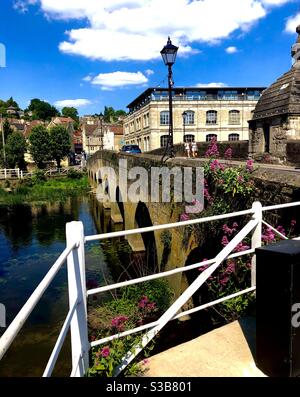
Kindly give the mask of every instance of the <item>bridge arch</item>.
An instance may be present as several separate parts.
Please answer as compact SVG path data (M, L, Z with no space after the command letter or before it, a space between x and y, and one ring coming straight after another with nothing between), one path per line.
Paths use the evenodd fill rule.
M157 250L155 236L154 232L150 232L141 234L145 249L145 265L148 273L154 273L158 271L158 265ZM140 201L137 205L134 219L136 228L142 228L154 226L153 225L150 214L148 208L146 204Z

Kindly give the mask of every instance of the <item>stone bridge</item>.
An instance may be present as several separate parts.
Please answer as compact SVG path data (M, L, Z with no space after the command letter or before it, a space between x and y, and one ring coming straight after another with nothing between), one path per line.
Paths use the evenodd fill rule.
M112 221L118 230L122 229L126 230L176 222L180 221L180 217L186 210L186 202L175 202L173 195L170 202L151 202L150 191L143 194L145 198L135 203L121 199L125 196L124 185L130 188L134 182L129 178L126 172L135 167L142 167L149 171L154 167L161 167L161 156L150 154L133 155L107 151L99 151L88 159L87 164L88 175L95 193L100 185L105 187L105 192L115 197L115 201L104 201L103 205L106 216L110 216ZM207 247L207 251L211 252L214 248L207 237L210 232L209 228L201 230L202 236L193 228L183 227L165 231L159 231L128 236L127 240L133 252L144 254L146 258L147 272L151 274L160 271L168 270L190 264L200 262L206 255L204 243ZM291 168L271 165L259 165L253 175L256 187L255 194L245 205L249 209L253 201L260 200L265 206L300 200L300 173ZM186 159L177 157L169 160L164 164L180 173L185 167L193 167L193 182L195 182L196 174L196 167L202 167L204 159ZM169 278L170 283L177 297L200 272L196 270L187 273L175 275ZM111 167L116 173L116 183L110 186L109 179L103 171L104 167ZM120 160L127 160L127 170L120 164ZM238 166L242 163L233 161L231 166ZM163 188L160 183L160 199ZM276 223L276 217L272 221ZM196 301L199 296L195 296Z

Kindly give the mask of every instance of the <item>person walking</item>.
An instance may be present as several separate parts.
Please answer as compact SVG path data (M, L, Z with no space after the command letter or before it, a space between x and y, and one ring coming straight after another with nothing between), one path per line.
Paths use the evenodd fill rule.
M188 158L190 158L191 150L190 144L189 142L185 142L185 146L184 144L186 156Z
M192 157L195 158L196 158L198 154L198 149L197 144L194 140L191 145Z

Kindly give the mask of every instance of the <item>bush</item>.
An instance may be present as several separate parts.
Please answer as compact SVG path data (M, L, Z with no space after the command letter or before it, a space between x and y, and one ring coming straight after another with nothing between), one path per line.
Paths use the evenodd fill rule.
M82 172L78 171L74 169L69 169L68 172L68 178L73 179L81 179L83 175Z
M39 169L35 171L32 177L32 183L35 184L36 184L46 181L46 176L44 171Z
M153 280L142 284L125 287L120 290L120 295L115 299L106 303L90 312L89 319L89 325L92 330L91 339L101 338L126 331L157 320L166 309L169 308L173 295L170 288L165 280ZM141 342L141 335L135 335L114 340L103 347L93 349L91 354L93 364L90 369L88 376L113 376L115 369L121 362L126 353ZM142 370L136 363L132 363L126 370L125 374L130 375L136 374Z

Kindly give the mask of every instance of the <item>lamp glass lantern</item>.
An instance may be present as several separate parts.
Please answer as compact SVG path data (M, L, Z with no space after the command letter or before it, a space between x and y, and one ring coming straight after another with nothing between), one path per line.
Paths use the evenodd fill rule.
M175 63L177 54L179 47L177 47L173 45L171 40L169 36L167 43L162 50L161 53L163 60L166 66L171 66Z

